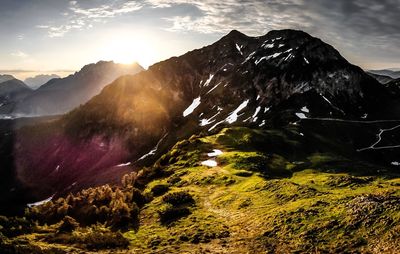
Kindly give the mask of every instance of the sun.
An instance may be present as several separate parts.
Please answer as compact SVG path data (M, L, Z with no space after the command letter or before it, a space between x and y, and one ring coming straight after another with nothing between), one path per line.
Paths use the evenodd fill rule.
M101 50L102 51L103 59L108 60L112 60L117 63L128 64L135 62L137 62L143 66L147 67L155 61L156 57L154 51L153 42L148 41L143 38L138 38L127 36L119 36L115 37L115 34L113 39L105 44Z

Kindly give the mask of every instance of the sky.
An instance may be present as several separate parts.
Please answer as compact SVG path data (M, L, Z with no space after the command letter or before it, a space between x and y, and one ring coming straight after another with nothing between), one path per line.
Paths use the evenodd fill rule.
M288 28L302 30L322 39L339 50L343 56L353 63L367 69L400 68L400 0L236 0L217 1L213 0L131 0L0 0L0 73L10 73L21 79L41 73L45 74L54 73L64 76L78 70L87 64L103 60L111 60L122 63L138 62L146 68L152 64L165 59L183 54L190 50L203 47L216 41L231 30L236 29L250 36L261 36L271 30Z

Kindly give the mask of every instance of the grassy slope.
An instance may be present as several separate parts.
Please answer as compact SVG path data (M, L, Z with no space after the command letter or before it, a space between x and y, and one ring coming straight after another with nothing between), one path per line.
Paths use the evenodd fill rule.
M170 187L165 195L157 195L141 209L139 229L124 232L124 237L130 241L129 251L120 250L121 253L256 253L264 252L273 253L297 252L302 253L346 252L355 253L395 253L400 247L400 178L385 176L354 176L349 173L332 173L340 171L337 165L343 165L348 169L352 163L332 154L309 154L300 161L289 160L291 154L283 151L277 154L263 152L258 143L260 139L273 140L279 133L237 128L230 128L212 136L191 138L178 144L158 162L166 165L162 170L169 176L152 177L149 183L145 186L144 193L154 193L154 187L162 185ZM69 246L49 243L48 234L56 231L57 226L44 227L34 233L20 236L16 240L29 242L33 246L53 253L55 248L61 253L77 251L82 248L82 244L73 243ZM194 204L176 205L189 210L189 214L178 216L167 223L161 223L159 212L167 210L172 206L165 201L166 194L188 191L194 199ZM200 166L201 161L208 159L207 153L213 149L220 149L225 153L216 158L219 164L217 167ZM78 236L89 235L84 227L71 233ZM334 171L326 170L338 160ZM94 228L94 234L98 235L102 227Z
M294 164L277 155L269 156L266 173L252 172L248 168L257 169L257 163L250 163L248 158L258 157L259 153L255 151L244 151L237 148L248 137L253 136L253 131L241 129L234 138L224 136L224 130L221 134L201 139L202 144L188 145L175 149L170 153L192 154L189 159L178 155L179 160L168 168L175 173L168 178L156 180L150 183L146 191L158 184L167 184L171 186L170 192L186 190L194 196L196 202L190 215L168 225L162 225L156 213L164 204L161 197L156 198L144 207L141 213L141 225L137 232L131 231L124 235L131 240L131 246L133 250L164 253L169 252L196 253L210 251L214 253L257 253L261 251L274 252L334 252L355 251L379 253L383 251L393 252L400 247L399 234L400 206L400 179L386 179L382 177L355 177L345 173L337 174L321 172L310 168L296 172ZM206 157L205 153L211 149L220 149L226 153L217 158L221 165L211 168L195 164ZM317 154L308 158L310 164L322 163L332 159L328 156ZM282 178L291 169L295 172L289 178Z

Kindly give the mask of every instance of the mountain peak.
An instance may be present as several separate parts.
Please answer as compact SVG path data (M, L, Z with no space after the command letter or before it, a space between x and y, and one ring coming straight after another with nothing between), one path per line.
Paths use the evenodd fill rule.
M227 40L227 39L229 40L244 39L249 37L243 33L239 32L241 31L235 30L233 30L228 33L228 34L221 38L221 40Z
M0 75L0 83L15 79L16 79L14 76L6 74L2 75Z

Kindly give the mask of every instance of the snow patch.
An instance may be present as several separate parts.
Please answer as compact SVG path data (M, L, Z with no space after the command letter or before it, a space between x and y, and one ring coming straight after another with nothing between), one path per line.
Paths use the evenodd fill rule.
M201 166L202 165L210 167L215 167L219 164L215 161L216 160L211 159L201 162Z
M266 49L270 48L274 48L274 44L272 43L268 43L270 44L265 44L263 47Z
M155 155L156 150L157 152L157 147L153 149L146 154L145 154L141 157L137 160L139 161L142 160L152 155Z
M222 82L220 82L217 84L206 93L207 94L211 93L211 92L217 88Z
M209 77L204 84L204 86L206 86L207 87L210 83L214 76L214 74L209 74Z
M209 119L202 119L201 118L200 123L199 125L203 127L204 126L208 125L216 121L214 120L209 121L211 120Z
M223 154L223 152L221 150L217 149L213 149L213 152L206 154L210 157L215 157Z
M242 56L243 56L243 54L241 50L243 46L241 45L240 47L237 43L235 44L237 49Z
M208 131L210 131L217 127L219 125L225 122L225 120L221 120L223 121L218 122L211 127Z
M250 54L248 56L242 63L243 64L250 60L254 55L256 52L255 50L254 52L253 52Z
M296 113L296 116L300 118L301 119L307 119L307 118L304 113Z
M222 108L218 107L218 112L210 118L208 119L201 119L200 122L200 126L205 126L210 124L216 121L215 120L214 118L218 115L219 115L222 110Z
M241 104L240 104L238 108L233 111L227 118L226 121L231 124L235 122L236 120L237 122L238 114L238 113L248 105L249 101L250 100L247 100L245 101Z
M291 53L286 57L285 57L283 61L287 61L294 57L295 56Z
M258 106L255 111L255 112L252 117L254 119L253 122L257 120L257 117L256 117L260 111L261 110L261 106Z
M282 54L282 52L279 53L275 53L272 55L271 58L275 58L279 56ZM284 52L283 53L284 53Z
M131 162L126 162L128 163L123 163L116 166L117 167L123 167L131 165ZM155 151L154 150L154 152L155 152Z
M183 116L185 117L191 114L194 110L195 109L200 105L201 101L200 97L196 98L195 98L190 106L183 112Z
M51 201L53 198L55 194L52 195L52 196L48 198L41 201L36 202L27 204L28 207L31 208L37 206L39 206Z
M301 108L301 111L307 113L309 113L309 109L305 106Z
M254 64L258 65L261 61L270 59L272 57L268 56L263 56L265 57L262 57L254 62L256 63Z
M167 137L168 133L166 133L158 142L155 147L146 154L145 154L136 161L138 161L142 160L150 156L155 155L156 152L161 142Z

